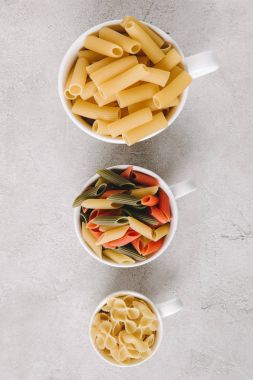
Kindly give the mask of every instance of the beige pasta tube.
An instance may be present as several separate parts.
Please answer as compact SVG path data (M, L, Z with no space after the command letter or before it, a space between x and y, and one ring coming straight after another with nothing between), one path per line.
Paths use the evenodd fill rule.
M166 55L168 52L172 47L172 45L168 43L168 46L164 48L161 49Z
M126 107L135 103L136 103L152 98L154 94L158 92L160 88L159 87L158 85L151 83L146 83L148 84L144 84L140 85L127 89L121 91L117 93L116 98L121 108Z
M102 245L109 242L119 239L124 236L128 229L129 229L129 225L124 226L118 227L112 229L105 232L97 239L96 244L97 245Z
M155 69L156 68L169 71L175 66L182 61L182 57L181 56L176 50L177 49L171 48L166 55L160 62L155 65Z
M70 84L73 73L73 68L72 68L67 78L67 80L65 84L64 95L66 99L71 100L72 100L76 98L76 96L71 94L69 91L69 84Z
M109 136L110 134L107 127L108 124L109 123L103 120L98 120L100 119L96 120L95 120L92 127L92 131L100 135L105 136Z
M183 69L178 66L175 66L170 72L170 76L167 84L168 84L174 80L183 70Z
M92 97L97 92L97 88L95 84L91 81L88 82L87 81L83 88L82 93L81 92L80 97L84 100L86 100Z
M129 131L125 132L122 136L126 143L130 146L144 138L166 127L168 123L162 112L159 112L153 116L153 119L149 122L143 125Z
M159 108L165 108L169 106L170 102L171 102L178 96L188 87L192 80L191 76L185 71L182 71L175 79L160 91L154 95L153 100L155 105Z
M128 131L146 123L152 120L152 113L150 109L148 108L144 108L144 109L137 111L118 120L107 125L108 130L112 137L116 137Z
M132 195L138 198L142 198L143 196L150 195L155 195L158 191L158 186L153 186L149 187L136 189L131 190L131 195Z
M86 67L87 73L90 75L94 72L107 65L110 63L115 61L115 59L111 57L106 57Z
M168 223L166 224L165 224L153 231L153 241L157 241L161 239L161 238L165 236L169 233L170 227L169 223Z
M81 50L78 52L78 56L86 58L89 62L95 62L104 58L104 55L100 54L90 50Z
M137 60L136 56L128 56L116 60L90 74L91 79L94 81L97 86L106 81L116 76L121 73L138 64L138 60Z
M145 237L151 240L153 240L153 232L152 228L151 228L145 224L136 219L132 217L128 217L130 227L135 231L139 233Z
M137 41L130 38L107 27L103 27L99 32L99 37L103 39L114 43L120 46L125 51L131 54L135 54L139 52L141 48L141 44Z
M87 199L83 201L81 205L86 208L89 209L116 209L122 207L122 205L118 204L106 199Z
M142 47L143 52L148 56L151 61L155 64L162 60L165 56L161 49L158 46L152 39L137 23L133 21L130 21L125 24L125 28L128 34L134 39L140 42Z
M77 99L74 104L72 108L72 112L75 114L92 119L99 119L111 121L117 120L119 117L120 108L118 107L112 107L108 106L100 107L96 104L82 100L83 99Z
M99 86L99 91L102 97L106 98L132 85L140 80L142 80L148 73L146 66L142 64L137 64L137 65L133 67L113 78L103 83Z
M122 26L125 27L126 23L132 20L136 22L152 39L160 48L164 43L164 39L155 32L150 28L143 23L141 22L137 19L131 16L125 16L122 22Z
M123 50L120 46L113 43L100 38L92 35L88 36L87 36L85 40L84 45L86 48L109 57L118 58L122 56L123 54Z
M170 76L170 72L163 70L149 67L148 69L149 73L143 80L143 81L153 83L158 85L162 87L164 87L168 81L168 80Z
M171 103L167 106L170 107L174 107L178 105L179 103L180 102L178 97L176 98L170 102Z
M77 96L81 94L86 81L87 75L86 67L89 63L87 59L82 57L77 59L69 85L69 91L72 95Z
M97 104L101 107L108 104L113 102L116 101L116 95L114 94L111 96L105 99L101 96L99 92L98 91L94 94L94 98Z
M140 109L148 107L152 110L150 111L157 111L158 109L154 104L153 99L149 99L138 103L133 104L129 106L128 105L128 110L129 114L134 112Z
M109 249L105 249L107 250L103 250L103 255L115 262L118 263L122 264L126 264L135 263L135 260L134 260L126 255L123 254Z
M82 236L84 240L88 245L94 252L98 257L102 258L102 247L96 245L96 240L94 236L91 233L86 227L85 223L82 223Z

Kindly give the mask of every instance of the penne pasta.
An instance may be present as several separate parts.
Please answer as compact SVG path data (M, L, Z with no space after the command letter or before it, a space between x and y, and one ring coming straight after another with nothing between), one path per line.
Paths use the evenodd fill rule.
M111 170L106 169L102 169L97 171L97 174L107 181L121 188L127 189L131 189L136 188L136 185L129 180L124 178Z
M162 129L166 128L167 124L167 121L162 112L160 112L155 115L154 115L152 120L151 121L129 131L123 133L122 136L126 143L130 146L148 136Z
M123 50L120 46L113 43L100 38L92 35L88 35L90 36L87 36L84 42L84 45L86 48L109 57L118 58L122 56L123 54Z
M115 262L117 263L124 264L130 264L136 262L132 258L128 256L118 252L116 252L110 249L106 249L104 250L103 251L103 255Z
M149 35L156 44L160 47L164 44L164 41L162 37L160 36L150 28L143 23L141 22L137 19L131 16L125 16L121 24L124 28L125 27L126 23L132 20L133 21L134 21Z
M165 108L177 97L188 87L192 80L191 76L185 71L182 71L175 79L160 91L154 95L153 100L155 105L159 108Z
M70 94L77 96L81 94L83 90L86 81L87 75L86 67L89 63L87 59L83 57L79 57L81 58L78 58L74 67L73 73L68 87L69 89Z
M72 207L76 207L80 206L85 199L88 199L93 197L95 198L99 197L105 192L107 185L108 184L102 183L100 184L95 186L88 189L86 189L80 194L76 197L72 205Z
M104 58L104 55L100 54L90 50L81 50L78 52L78 56L86 58L89 62L95 62L100 60Z
M107 57L105 58L104 58L87 66L86 69L88 74L90 75L94 72L111 63L115 61L115 59L111 57Z
M173 48L169 50L165 57L156 64L155 67L156 68L169 71L179 63L182 61L182 58L175 48Z
M123 206L115 203L106 199L87 199L83 201L81 205L86 208L89 209L101 209L105 210L110 209L117 209Z
M116 76L121 73L138 64L138 60L137 60L136 56L128 56L116 60L91 73L90 76L94 83L98 86L102 83Z
M99 91L101 95L101 96L105 98L117 93L122 90L132 85L140 80L142 80L148 73L146 66L142 64L137 64L131 68L115 77L103 83L99 86Z
M135 54L138 53L141 48L141 44L137 41L130 38L118 32L107 27L103 27L99 32L99 37L103 39L114 43L118 45L125 51L131 54Z
M94 252L99 258L102 258L102 247L96 245L96 239L92 234L86 227L84 223L82 223L82 236L84 240L88 245Z
M118 107L112 107L108 106L100 107L97 105L90 102L85 101L81 99L77 99L74 104L72 108L72 112L75 114L92 119L100 119L108 121L113 121L118 119L119 117L120 108Z
M96 120L95 120L92 126L92 131L99 134L100 135L105 136L109 136L110 134L108 130L107 126L109 122L107 122L103 120L98 119Z
M94 96L94 95L97 91L97 88L95 84L91 81L87 82L86 82L80 95L80 97L84 100L86 100Z
M141 206L141 201L137 198L132 195L122 193L120 194L113 194L108 197L108 199L112 202L125 205L129 205L135 207Z
M152 240L156 242L157 241L164 237L165 236L169 233L169 229L170 229L168 222L167 224L165 224L153 231L153 238Z
M114 228L103 233L95 243L98 247L99 244L100 246L111 241L118 239L124 236L128 229L129 229L129 225L125 225L127 226L122 226Z
M147 100L133 104L129 106L128 105L128 110L129 114L134 112L140 109L144 108L149 107L151 111L155 111L159 110L154 104L153 99L149 99Z
M152 113L150 109L149 108L145 108L141 110L140 110L128 115L123 118L111 123L107 125L108 130L112 137L116 137L139 126L151 121L152 119Z
M93 220L94 223L99 225L112 226L116 227L128 224L128 217L122 216L107 216L102 215L95 217Z
M146 54L153 63L156 64L160 61L165 57L165 55L159 47L152 39L147 32L134 21L128 21L124 26L128 34L134 39L140 42L141 44L142 51Z
M136 261L143 261L146 259L141 255L140 255L136 249L129 244L129 245L119 247L115 248L113 248L114 251L125 254L126 255L133 258Z
M123 90L117 93L116 98L120 107L122 108L145 100L151 99L155 93L159 92L159 86L156 84L151 83L148 83L140 85Z
M138 232L134 231L133 231L130 227L126 233L125 233L123 237L120 238L109 242L104 244L104 247L107 248L115 248L124 246L132 242L141 236L140 235Z
M159 202L159 198L157 196L151 195L146 195L141 198L141 204L145 206L151 206L149 207L157 205Z
M151 187L147 187L136 189L131 190L131 195L132 195L138 198L141 198L147 195L155 195L158 191L158 186L149 186Z
M129 220L129 224L132 229L140 234L145 237L151 240L153 240L153 232L152 228L151 228L145 224L136 219L132 217L129 217L128 220Z
M163 244L164 240L162 239L161 239L157 241L151 241L149 240L146 242L145 243L143 238L138 238L132 242L132 244L137 251L142 255L144 256L149 255L155 253L160 249Z
M148 69L149 73L143 80L143 81L153 83L162 87L164 87L168 81L168 80L170 76L170 72L168 71L149 67Z

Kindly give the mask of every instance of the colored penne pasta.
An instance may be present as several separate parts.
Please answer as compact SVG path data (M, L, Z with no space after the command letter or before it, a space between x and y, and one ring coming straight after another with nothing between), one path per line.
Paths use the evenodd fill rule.
M104 249L102 254L114 262L121 264L128 264L135 263L135 260L134 260L130 257L119 252L116 252L110 249Z
M165 224L159 227L155 230L153 232L153 239L155 242L159 240L165 236L169 233L169 224Z
M120 238L124 236L127 231L129 227L127 224L126 226L122 226L114 228L103 233L96 242L95 244L98 246L98 245L102 245L111 241L113 241Z
M108 216L100 215L102 216L98 216L93 219L93 223L97 224L98 225L115 226L127 225L128 223L128 217L122 216Z
M132 258L136 261L143 261L146 259L141 255L140 255L136 249L129 244L129 245L119 247L112 249L115 251L123 254L128 256Z
M128 218L130 227L135 231L139 233L143 236L151 240L153 240L153 231L150 227L136 219L132 217L130 217Z
M121 247L126 245L132 242L141 236L140 235L140 234L135 231L131 229L127 229L129 230L124 234L124 236L120 238L109 242L105 244L104 245L105 248L112 248Z
M121 205L119 204L117 204L106 199L86 199L81 203L82 207L84 207L88 209L104 209L102 210L109 209L116 209L121 207Z
M165 240L161 239L157 241L153 241L149 240L146 242L142 238L138 238L132 242L132 244L139 254L145 256L156 253L162 246L164 241Z
M96 245L96 240L95 238L92 234L86 227L84 223L83 222L81 227L82 229L82 236L84 240L88 245L94 252L98 257L102 258L102 247Z
M101 183L100 185L93 187L89 188L89 189L82 192L74 201L72 207L76 207L80 206L82 202L86 199L88 199L94 197L94 198L99 197L105 192L107 186L105 183Z
M155 186L146 187L142 188L136 189L131 190L131 195L132 195L138 198L141 198L147 195L155 195L158 191L159 187L155 185Z
M122 56L123 54L123 50L120 46L113 43L97 37L95 36L89 35L91 36L87 36L84 42L84 45L86 48L109 57L118 58Z
M141 204L145 206L151 206L149 207L157 205L159 202L159 198L157 196L151 195L146 195L141 198Z
M131 189L135 188L136 186L135 184L130 181L126 179L125 179L118 174L114 172L111 170L105 169L101 169L103 170L98 170L97 173L98 174L107 181L111 182L111 183L120 187L120 188Z
M118 45L125 51L131 54L137 54L141 48L141 44L137 41L130 38L110 28L106 27L103 27L99 32L99 37L106 40L114 43Z
M120 108L118 107L114 107L106 106L100 107L97 105L87 101L85 101L81 99L77 99L72 107L72 112L75 114L92 119L100 119L109 121L113 121L118 119L119 117Z
M124 194L117 194L111 195L107 198L112 202L119 203L119 204L128 205L136 207L141 206L141 200L131 195L122 193Z

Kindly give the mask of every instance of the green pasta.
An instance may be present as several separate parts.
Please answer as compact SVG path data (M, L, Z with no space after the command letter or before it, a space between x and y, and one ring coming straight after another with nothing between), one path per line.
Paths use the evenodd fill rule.
M152 216L139 211L140 210L134 209L125 208L124 206L123 210L126 214L135 218L146 224L153 225L153 226L157 226L158 225L158 221Z
M124 254L136 260L137 261L142 261L146 260L146 258L138 253L132 246L132 245L129 244L124 246L111 249L113 250L120 253Z
M90 209L89 209L84 212L83 213L83 209L81 207L80 215L80 219L81 223L84 222L85 224L88 223L89 219L89 216L92 210Z
M138 206L142 206L141 204L141 200L131 195L122 193L124 194L117 194L111 195L107 198L111 201L121 204L133 206L137 207Z
M98 170L97 173L99 175L103 178L110 183L118 186L123 189L131 189L136 188L136 185L127 179L112 171L113 170L104 169L100 169L102 170Z
M102 195L105 192L107 185L108 184L102 183L100 185L96 187L92 187L87 190L84 190L74 201L72 205L72 207L76 207L80 206L83 201L90 198L97 198Z
M93 221L94 224L110 226L118 226L127 225L128 223L128 217L124 216L98 216L94 218Z

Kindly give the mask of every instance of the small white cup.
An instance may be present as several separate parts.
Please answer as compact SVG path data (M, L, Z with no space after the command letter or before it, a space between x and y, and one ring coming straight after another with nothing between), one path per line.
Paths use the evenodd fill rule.
M94 258L101 262L110 266L124 268L128 268L140 266L149 263L157 258L168 248L172 241L176 231L178 222L178 211L176 201L176 199L180 198L189 193L197 189L190 181L186 181L182 182L169 186L165 182L162 178L153 172L147 169L137 166L133 166L134 170L147 174L155 178L159 181L159 186L165 191L168 196L170 200L170 205L172 213L172 220L170 224L170 232L165 238L163 246L158 251L145 261L136 262L132 264L123 264L115 263L107 259L100 259L89 247L83 239L81 231L80 218L80 207L74 208L74 223L75 229L78 239L85 250ZM81 190L82 191L92 184L100 177L96 174L87 181L84 185ZM124 170L131 165L116 165L107 169L115 169Z
M106 142L118 144L125 144L124 140L99 135L91 130L91 128L80 116L72 114L71 107L71 102L64 98L64 88L67 76L71 68L77 57L78 52L83 46L85 38L89 35L98 31L103 27L118 24L122 21L120 20L113 20L98 25L88 30L79 36L70 47L65 54L61 63L58 75L58 91L64 110L75 125L79 127L82 131L99 140ZM178 44L166 33L157 27L145 22L145 24L155 31L158 34L166 41L176 47L176 48L181 55L186 68L193 79L197 78L217 70L219 66L216 58L213 52L209 51L204 52L185 58L183 53ZM174 122L183 109L188 95L189 89L187 88L180 98L180 102L175 112L168 122L168 126ZM143 139L144 140L148 139L162 132L161 130Z
M118 367L131 367L136 366L142 364L151 358L158 350L160 346L162 340L163 334L163 323L162 319L176 313L182 309L183 305L181 300L177 298L172 299L159 304L155 304L147 297L141 294L134 291L123 290L111 294L104 298L99 304L96 308L92 315L90 320L89 331L89 335L91 344L94 349L101 359L103 359L105 362ZM91 331L92 324L96 313L100 311L103 305L105 305L108 298L113 297L118 297L125 295L131 295L140 299L146 301L156 315L159 323L158 328L156 335L156 340L154 346L152 347L152 351L151 355L141 361L135 363L130 365L123 364L119 364L106 358L102 354L95 345L92 338Z

